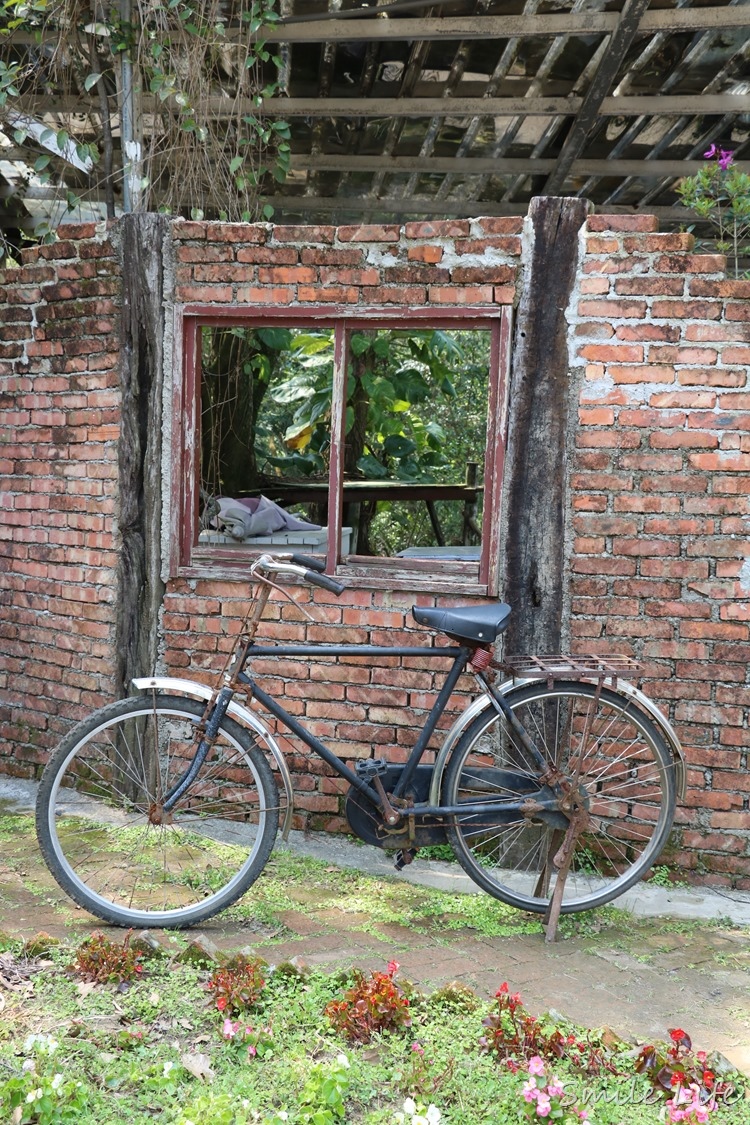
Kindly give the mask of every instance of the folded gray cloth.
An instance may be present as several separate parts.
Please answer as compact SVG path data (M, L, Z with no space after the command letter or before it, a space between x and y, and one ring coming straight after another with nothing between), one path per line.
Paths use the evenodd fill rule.
M282 530L319 530L321 525L311 523L293 516L277 504L262 495L258 498L233 499L229 498L218 498L219 511L213 523L216 528L238 540L256 537L265 537Z

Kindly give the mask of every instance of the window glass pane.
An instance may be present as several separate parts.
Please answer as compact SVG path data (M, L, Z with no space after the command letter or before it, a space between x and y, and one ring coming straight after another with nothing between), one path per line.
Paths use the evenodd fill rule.
M201 490L199 542L258 546L290 544L306 551L325 552L330 451L331 400L333 380L333 328L248 327L203 327L201 334Z
M478 560L481 532L491 334L489 330L389 329L354 331L348 339L346 432L344 462L344 525L352 527L352 554L431 558L448 557Z

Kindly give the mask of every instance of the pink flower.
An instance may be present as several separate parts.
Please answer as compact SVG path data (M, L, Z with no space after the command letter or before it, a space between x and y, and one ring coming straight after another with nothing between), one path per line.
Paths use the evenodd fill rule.
M564 1091L563 1085L557 1077L553 1077L552 1083L548 1085L547 1092L550 1097L558 1097L563 1095Z
M713 158L716 154L718 150L716 144L711 144L708 150L703 154L704 158L709 159Z
M247 1048L249 1057L253 1057L257 1055L257 1050L254 1045L250 1044Z
M535 1082L531 1081L527 1081L524 1085L522 1091L522 1096L527 1103L530 1103L538 1098L539 1094L538 1088Z
M720 152L720 156L718 162L719 167L722 171L726 171L733 163L733 150L722 150Z
M551 1104L549 1099L545 1093L540 1092L537 1101L537 1107L536 1112L539 1117L546 1117L549 1113L551 1108Z
M238 1025L233 1023L229 1018L225 1018L222 1028L222 1034L227 1040L234 1038L237 1031Z
M398 971L400 967L399 963L394 960L388 962L387 968L387 972L390 977L394 976Z
M424 1049L420 1043L417 1041L411 1045L411 1051L420 1055L420 1056L424 1056Z
M540 1056L534 1056L529 1060L528 1067L528 1074L536 1076L544 1076L544 1063Z

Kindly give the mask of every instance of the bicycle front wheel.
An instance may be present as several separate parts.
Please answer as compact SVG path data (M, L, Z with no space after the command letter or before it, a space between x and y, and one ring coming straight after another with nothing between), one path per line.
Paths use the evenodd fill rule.
M560 681L551 686L536 683L511 690L504 698L545 761L562 776L562 785L545 784L540 769L503 715L490 708L478 716L459 741L446 769L443 800L446 805L496 803L497 810L454 817L447 834L459 862L479 887L515 908L541 913L547 910L556 882L555 859L568 836L566 789L581 812L573 857L565 884L561 910L564 914L588 909L612 901L644 876L657 859L667 840L675 813L675 779L670 754L653 722L628 698L604 687L598 695L593 684ZM526 811L508 809L507 804L529 802Z
M78 904L109 923L121 926L182 928L204 920L236 901L259 876L271 851L278 826L278 792L271 769L247 730L225 717L215 743L193 782L169 814L161 809L166 796L187 770L196 750L195 731L204 711L204 703L183 698L155 695L122 700L101 709L75 727L51 757L41 781L36 814L38 840L47 865L58 883Z

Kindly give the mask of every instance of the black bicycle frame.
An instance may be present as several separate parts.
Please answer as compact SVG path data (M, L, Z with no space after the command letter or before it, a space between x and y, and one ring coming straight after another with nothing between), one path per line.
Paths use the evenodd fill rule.
M362 779L271 696L261 689L255 680L244 671L245 665L255 657L370 656L381 658L395 656L422 657L428 659L452 657L453 663L391 795L398 798L406 791L459 678L475 650L468 647L388 647L368 645L252 645L245 651L237 680L249 688L253 698L377 807L382 807L381 799L372 786ZM418 804L409 810L412 815L426 816L470 814L502 809L509 811L520 810L527 798L523 800L507 800L455 806L437 806ZM497 710L507 718L525 745L543 767L544 760L502 697L485 683L489 696ZM538 793L533 798L541 808L557 809L556 798Z

